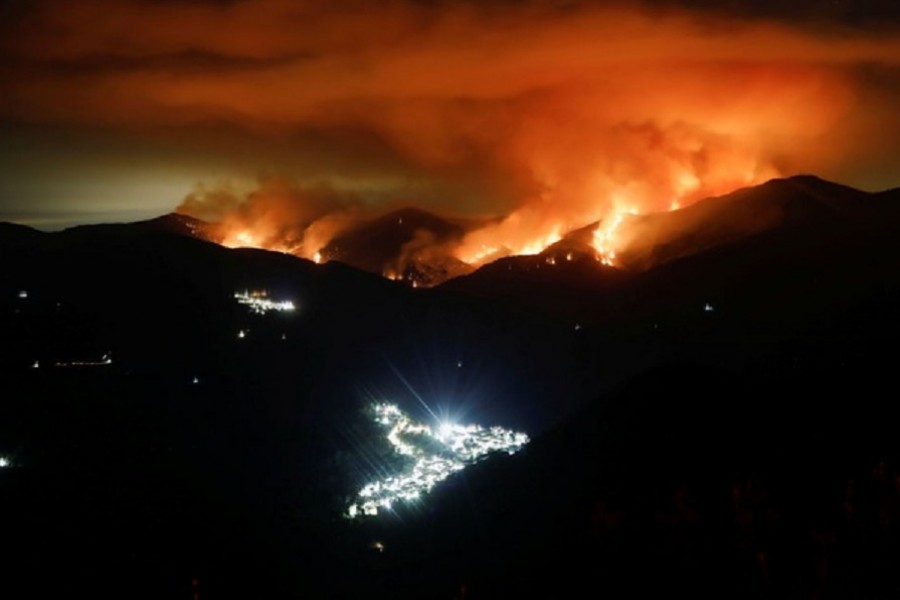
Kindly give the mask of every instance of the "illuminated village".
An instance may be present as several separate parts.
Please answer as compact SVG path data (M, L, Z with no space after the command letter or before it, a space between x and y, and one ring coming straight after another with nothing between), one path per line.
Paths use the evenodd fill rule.
M252 313L256 314L263 315L271 311L280 312L293 312L296 308L293 302L289 300L276 301L269 298L266 290L260 290L248 291L246 290L241 292L235 292L234 297L238 304L247 306Z
M451 423L442 423L436 429L424 424L414 422L394 404L383 403L373 406L376 423L388 430L387 439L397 454L412 459L412 466L404 472L368 484L359 491L357 500L349 507L347 513L350 518L378 515L379 510L389 510L398 502L411 502L419 499L437 484L456 472L494 452L516 453L530 441L527 435L498 427L484 428L478 425L462 425Z

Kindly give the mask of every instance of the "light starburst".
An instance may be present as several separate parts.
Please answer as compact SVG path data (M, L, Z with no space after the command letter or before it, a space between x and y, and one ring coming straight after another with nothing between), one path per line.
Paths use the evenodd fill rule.
M396 453L413 459L412 465L408 470L365 485L349 508L347 514L352 518L377 515L380 509L390 509L395 503L416 501L428 492L439 482L493 452L503 452L514 454L530 441L526 434L497 427L484 428L478 425L461 425L448 422L440 423L435 429L426 424L414 422L394 404L381 403L374 406L376 423L388 430L386 437Z

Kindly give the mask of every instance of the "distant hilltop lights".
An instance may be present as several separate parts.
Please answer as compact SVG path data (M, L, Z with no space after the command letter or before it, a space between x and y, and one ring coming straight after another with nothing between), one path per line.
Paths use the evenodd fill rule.
M93 367L108 366L113 363L111 352L106 352L98 359L86 358L67 361L58 361L54 363L54 366L59 368L80 367ZM39 368L40 366L39 361L35 361L32 366L32 368Z
M429 492L436 484L456 472L494 452L504 452L514 454L530 441L527 435L497 427L485 428L478 425L460 425L452 423L442 423L435 430L428 425L414 422L394 404L382 403L374 406L376 423L388 430L386 437L396 453L413 459L412 466L405 471L368 484L361 489L354 503L349 506L347 514L350 518L378 515L380 509L391 509L396 502L412 502Z
M248 291L246 290L242 292L235 292L234 297L237 302L242 305L246 305L252 313L263 315L270 311L283 312L292 312L297 309L291 300L278 301L273 300L268 297L268 293L264 290L260 290Z

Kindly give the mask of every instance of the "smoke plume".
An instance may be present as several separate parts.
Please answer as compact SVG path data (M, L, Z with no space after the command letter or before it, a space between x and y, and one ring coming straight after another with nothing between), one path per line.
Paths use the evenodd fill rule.
M673 5L533 1L524 3L425 2L386 0L373 5L359 1L297 3L284 0L248 0L226 3L87 0L78 3L41 2L2 43L9 85L0 102L0 114L8 118L105 127L121 131L192 132L216 142L211 129L232 140L220 151L280 176L261 179L256 190L245 194L199 182L178 210L219 222L225 242L279 248L314 258L335 235L393 207L413 205L447 216L496 218L440 252L473 265L507 254L536 252L568 232L623 211L645 213L674 209L782 174L850 170L855 153L872 154L887 130L900 133L896 115L875 122L859 117L867 111L887 116L900 88L900 36L887 25L877 32L830 23L695 11ZM277 165L257 164L235 148L241 139L269 150ZM408 252L434 254L425 231L409 242Z

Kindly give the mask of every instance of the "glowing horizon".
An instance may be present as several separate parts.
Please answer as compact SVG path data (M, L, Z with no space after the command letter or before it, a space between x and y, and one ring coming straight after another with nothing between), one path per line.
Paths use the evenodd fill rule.
M894 108L900 100L900 10L887 7L865 11L801 0L788 10L757 6L700 7L693 1L473 3L390 0L375 12L361 0L296 4L279 0L173 0L165 3L148 0L38 0L23 4L0 23L0 63L6 85L0 107L0 217L54 227L118 215L180 212L221 224L223 243L271 248L325 261L324 250L337 234L401 205L482 222L457 241L414 239L401 264L437 254L475 265L506 255L538 253L568 231L612 218L627 207L643 214L680 207L782 174L811 173L867 190L900 186L900 118ZM400 273L404 264L384 266Z

